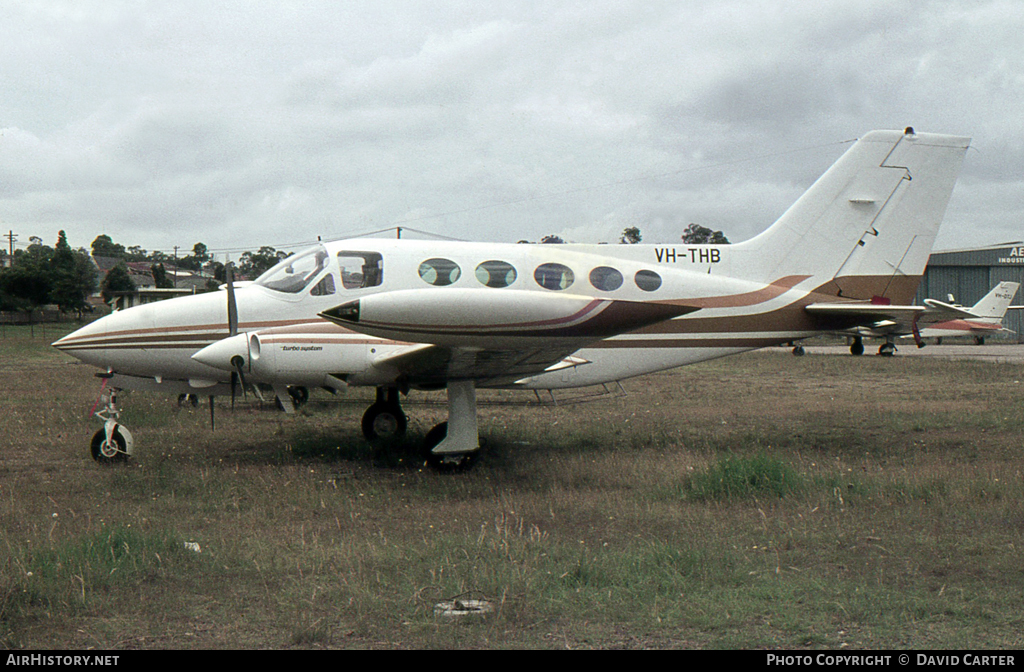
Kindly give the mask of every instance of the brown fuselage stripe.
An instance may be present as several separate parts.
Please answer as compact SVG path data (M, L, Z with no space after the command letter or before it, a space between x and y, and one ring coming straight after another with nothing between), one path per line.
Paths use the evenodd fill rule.
M775 310L754 314L702 318L692 317L681 320L668 319L630 332L651 335L694 334L827 331L844 329L859 324L855 318L812 316L803 309L811 303L834 302L838 299L866 300L885 290L894 304L904 304L913 297L921 277L856 276L826 283L797 300ZM127 330L58 341L61 349L125 349L148 343L150 348L199 348L228 336L223 325L203 325ZM720 339L682 340L667 338L631 341L622 339L602 342L595 347L618 348L716 347L731 341L742 342L738 347L761 347L787 341L781 337L740 338L726 336ZM704 299L680 299L675 303L693 307L703 301L703 307L733 307L767 301L782 294L807 276L787 276L758 291L739 295ZM240 330L262 329L262 335L318 333L358 333L335 324L307 319L241 323ZM520 336L548 337L556 334L546 331L538 333L519 333ZM653 305L669 306L672 302L657 302ZM752 301L755 294L761 301ZM181 335L169 338L173 332ZM180 332L205 332L193 334Z
M800 276L795 275L782 278L758 290L734 295L715 297L660 301L656 303L675 305L682 304L700 309L742 307L754 305L765 302L783 294L801 282L811 277L806 275Z

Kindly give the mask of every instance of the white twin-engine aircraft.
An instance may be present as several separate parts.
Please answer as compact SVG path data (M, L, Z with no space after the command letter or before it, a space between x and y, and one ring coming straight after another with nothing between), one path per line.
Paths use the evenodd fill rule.
M554 389L600 384L857 326L864 318L843 312L850 305L906 304L914 297L970 139L908 130L874 131L861 138L770 228L748 241L731 245L538 245L359 239L324 243L285 260L250 283L229 283L224 291L162 301L115 312L57 341L54 346L104 370L111 387L211 395L234 394L235 384L271 386L286 404L290 388L376 386L378 399L366 410L361 427L369 440L402 435L407 425L398 393L447 388L449 420L428 432L424 457L434 468L449 469L467 465L479 453L476 388ZM105 427L93 438L92 453L99 461L122 459L131 452L131 433L116 421L116 408L111 401Z

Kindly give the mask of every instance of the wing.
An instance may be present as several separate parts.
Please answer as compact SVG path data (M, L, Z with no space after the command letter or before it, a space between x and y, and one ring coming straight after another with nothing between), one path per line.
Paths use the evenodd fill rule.
M964 308L930 299L925 299L926 306L902 305L889 305L860 302L830 303L817 303L806 306L805 311L824 323L825 327L838 331L864 329L885 333L912 333L915 327L946 320L972 318L978 317Z
M336 324L367 335L409 342L409 348L392 352L373 362L373 369L393 372L396 377L418 385L440 385L450 380L471 379L482 385L513 382L541 372L585 364L585 360L570 357L571 353L596 341L694 312L698 307L514 290L430 289L387 292L369 295L322 312L320 316Z
M588 364L588 360L570 355L575 349L563 348L508 349L481 349L423 344L417 344L400 351L384 355L373 362L373 367L378 370L391 371L395 379L405 381L414 386L427 388L443 386L448 380L473 379L481 386L511 384L526 377L539 373Z

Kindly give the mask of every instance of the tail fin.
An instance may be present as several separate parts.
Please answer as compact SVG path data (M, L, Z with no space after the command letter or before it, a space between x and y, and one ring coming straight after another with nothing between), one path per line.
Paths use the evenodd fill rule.
M812 275L822 285L832 282L829 291L835 295L861 299L884 298L896 303L910 303L921 277L971 138L933 134L918 134L909 128L904 131L872 131L860 139L765 232L739 245L756 253L765 281L793 275Z
M979 317L1001 320L1004 316L1019 287L1019 283L1006 281L1000 283L969 310Z

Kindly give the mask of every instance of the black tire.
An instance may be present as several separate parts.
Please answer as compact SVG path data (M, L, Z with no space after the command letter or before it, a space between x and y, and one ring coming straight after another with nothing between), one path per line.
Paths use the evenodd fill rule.
M91 447L91 454L94 460L101 464L112 464L126 461L128 457L126 450L126 442L119 430L115 428L112 434L110 444L106 439L106 430L103 428L96 432L92 438Z
M293 404L296 408L300 407L307 403L309 399L309 392L307 388L302 386L289 386L287 389L288 393L292 400Z
M433 469L442 473L458 473L467 471L474 466L479 456L480 449L469 453L453 454L437 454L432 452L434 448L442 442L447 436L447 421L437 424L428 432L424 441L423 453L426 463Z
M373 403L364 414L361 425L364 436L369 442L390 442L399 440L405 435L407 428L407 418L398 405L385 403Z

